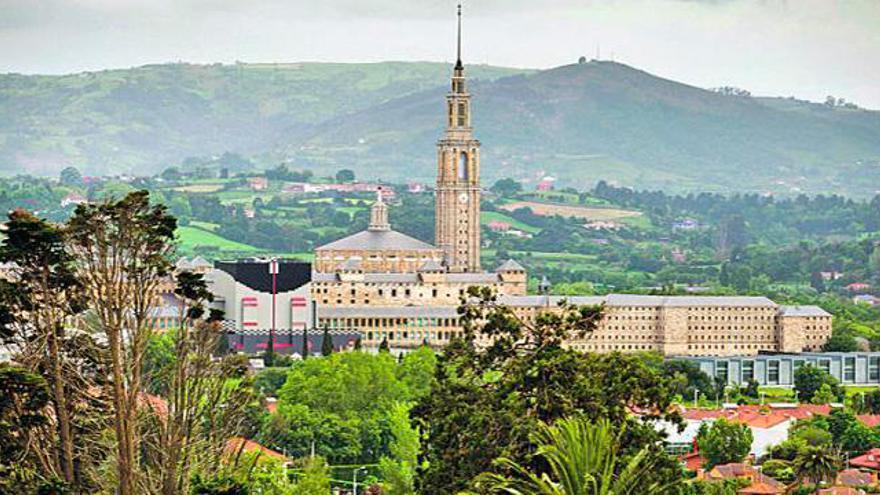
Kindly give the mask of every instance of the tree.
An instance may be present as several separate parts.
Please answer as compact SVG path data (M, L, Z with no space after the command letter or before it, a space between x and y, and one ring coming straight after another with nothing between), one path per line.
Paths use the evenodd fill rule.
M329 471L326 462L319 457L312 457L306 460L303 470L293 488L290 495L330 495L330 484Z
M840 449L847 452L853 456L866 452L871 449L880 446L880 432L866 426L859 421L855 421L842 433L839 443Z
M206 313L205 305L214 300L202 274L184 271L177 274L174 293L181 302L177 328L173 335L173 361L169 363L167 411L158 423L159 441L154 455L157 459L155 476L159 481L163 495L171 495L188 492L192 474L196 468L202 468L200 461L204 459L209 464L218 460L226 439L240 431L226 432L224 425L235 421L214 421L217 410L222 409L226 419L232 418L236 421L247 414L235 415L247 407L250 389L245 385L232 386L224 382L237 374L235 370L225 367L223 361L213 359L212 355L222 334L218 324L223 315L213 311ZM231 396L236 398L231 402L226 400Z
M795 476L791 462L779 459L770 459L762 463L761 468L762 473L772 478L785 483L789 483L793 481Z
M669 493L678 486L678 480L663 485L650 477L651 471L658 465L649 448L645 447L626 461L619 455L620 443L623 431L617 432L607 419L594 423L581 418L564 418L552 425L542 424L531 439L537 448L535 455L543 460L549 468L535 473L531 467L520 464L508 458L500 458L497 463L499 468L512 475L484 474L476 480L476 486L490 493L548 495L655 495Z
M19 209L11 212L6 227L6 235L0 248L0 261L11 264L10 282L4 280L5 290L0 291L5 312L9 317L8 324L15 327L16 339L22 347L22 362L32 370L44 373L52 391L52 401L59 444L58 448L61 474L65 482L71 484L75 482L74 435L71 417L71 386L81 385L63 370L73 367L63 349L67 339L65 326L69 318L83 310L82 286L74 274L74 260L67 248L64 231L24 210Z
M139 394L143 385L141 373L147 344L152 331L148 321L155 304L158 284L170 271L176 222L163 205L151 205L147 191L135 191L119 200L109 199L97 204L79 204L68 225L70 248L76 258L77 276L83 285L82 292L87 299L108 344L115 432L117 481L120 495L131 495L139 490L140 475L139 420Z
M414 481L420 447L418 430L410 424L409 415L409 405L402 403L395 403L389 415L390 430L392 440L389 446L390 456L386 456L379 460L379 468L384 484L385 491L390 495L414 495Z
M823 384L827 384L829 392L835 397L840 396L842 392L836 379L826 372L810 364L807 364L797 369L794 374L794 387L798 394L799 399L805 402L812 402L816 394L821 388Z
M355 341L354 343L353 350L358 351L362 350L362 340L360 336L358 336Z
M383 339L380 343L378 350L381 353L388 353L390 352L390 348L389 343L387 339L387 337L383 337Z
M310 352L310 345L308 333L308 329L304 328L303 332L302 343L302 359L305 360L309 358Z
M818 391L816 391L811 400L813 404L823 405L824 404L828 404L835 401L836 397L832 390L831 384L827 383L822 383Z
M79 170L73 166L69 166L61 170L59 177L60 183L64 185L74 187L78 187L83 185L83 179L81 174Z
M819 483L833 479L839 469L840 463L839 456L827 447L819 447L807 446L798 454L793 463L793 468L796 474L798 480L815 483Z
M756 379L750 378L747 382L746 387L743 388L741 393L746 397L757 398L759 397L759 388L760 384Z
M823 346L823 350L827 352L855 352L861 350L858 342L853 335L848 332L835 330L832 335Z
M470 288L468 303L459 308L464 331L462 336L451 341L439 357L433 390L418 402L412 414L423 434L423 465L417 477L418 492L445 495L468 489L474 476L492 469L492 459L504 457L522 465L528 463L534 450L529 437L541 421L550 424L564 417L582 414L589 420L608 419L615 427L628 426L620 448L629 455L634 455L646 445L658 445L660 440L654 427L629 417L632 409L650 411L644 421L659 417L677 422L681 419L670 408L672 398L669 381L639 357L619 354L584 354L564 347L563 342L570 338L581 338L591 331L602 314L600 307L563 305L557 311L542 313L535 320L523 321L509 308L499 303L490 289ZM681 476L677 463L663 452L656 451L661 466L652 473L660 483ZM491 345L477 345L477 336Z
M522 187L521 183L510 178L503 178L496 181L490 189L493 192L499 196L504 197L511 197L522 191Z
M169 181L177 181L181 179L183 175L177 167L169 167L164 170L161 174L162 179Z
M692 361L678 360L668 360L663 362L661 366L663 374L671 380L674 387L673 392L685 399L693 397L696 390L705 397L711 397L714 392L714 385L712 380L706 373L702 371L697 363Z
M49 419L45 413L45 407L49 404L50 394L48 385L42 377L18 366L12 366L7 363L0 363L0 493L15 493L29 487L30 481L41 471L31 454L29 445L34 441L33 437L37 430L49 424Z
M329 327L325 326L323 331L321 352L322 356L329 356L334 352L334 348L332 338L329 331Z
M734 462L741 462L749 453L753 440L753 435L747 425L731 422L723 418L719 418L710 427L701 429L697 437L698 450L705 461L706 469L710 469L714 466Z
M355 181L355 174L352 170L348 169L342 169L337 172L335 176L336 182L341 183L349 183Z
M390 415L396 404L411 401L414 394L407 386L413 380L389 353L338 352L321 359L294 362L288 371L287 381L279 391L277 412L263 429L260 438L264 445L297 457L311 454L313 445L315 453L324 457L334 464L375 463L383 456L391 456L389 444L391 422Z
M860 400L857 396L854 400L855 408L859 410L860 413L875 414L880 414L880 389L875 389L865 393Z

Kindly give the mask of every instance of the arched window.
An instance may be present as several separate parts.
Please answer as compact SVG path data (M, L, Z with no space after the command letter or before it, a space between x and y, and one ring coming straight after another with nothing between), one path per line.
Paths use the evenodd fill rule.
M466 152L461 152L460 157L458 169L458 179L468 180L468 156Z

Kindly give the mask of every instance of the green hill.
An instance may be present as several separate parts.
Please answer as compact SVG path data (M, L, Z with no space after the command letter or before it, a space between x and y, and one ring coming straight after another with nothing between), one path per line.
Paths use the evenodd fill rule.
M54 173L71 163L90 173L158 171L185 158L233 151L252 156L265 166L285 161L323 173L352 167L361 177L433 180L435 164L434 144L442 129L448 65L433 63L379 63L375 64L161 65L67 76L0 76L0 172ZM532 177L540 171L557 176L561 183L584 187L602 178L641 188L769 192L843 192L856 195L874 194L880 182L880 112L832 107L789 99L727 96L664 79L616 62L589 62L539 72L481 66L467 66L474 98L474 126L484 145L482 172L486 183L503 176Z
M170 64L60 76L0 75L0 173L55 173L70 163L91 174L159 171L189 156L203 156L232 151L250 155L275 149L295 140L310 126L402 96L442 85L450 70L446 63L384 63L368 64L333 64L315 63L210 65ZM476 78L493 79L523 71L476 65L471 70Z
M840 108L787 99L767 99L724 95L663 79L621 64L606 62L592 62L473 84L475 128L483 144L482 172L486 178L533 175L537 169L558 176L566 183L582 187L604 178L640 188L772 192L845 192L849 194L874 194L880 182L880 112ZM299 145L307 145L388 175L405 162L427 177L433 173L434 159L431 149L444 122L436 104L443 92L442 88L397 99L330 122ZM366 144L353 146L358 139Z

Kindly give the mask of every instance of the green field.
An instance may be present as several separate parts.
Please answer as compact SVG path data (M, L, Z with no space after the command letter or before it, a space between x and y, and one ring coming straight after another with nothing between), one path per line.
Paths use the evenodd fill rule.
M254 253L261 252L259 248L227 239L207 230L192 226L183 226L177 228L177 237L180 243L180 247L185 250L193 250L200 247L215 247L222 251L228 251Z
M533 234L541 231L541 229L518 220L503 213L490 211L485 211L481 213L481 223L485 225L493 221L499 221L508 223L512 228Z
M192 220L194 221L190 221L189 226L195 227L199 229L205 230L211 232L215 232L219 228L218 224L208 222L198 221Z

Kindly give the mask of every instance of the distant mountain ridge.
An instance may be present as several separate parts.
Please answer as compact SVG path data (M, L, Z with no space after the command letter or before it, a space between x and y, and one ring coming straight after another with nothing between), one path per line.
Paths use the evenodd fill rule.
M220 66L162 65L76 76L0 76L0 170L7 173L23 168L52 173L69 163L100 172L156 171L192 155L209 155L228 150L256 156L267 165L289 160L293 167L309 166L322 173L350 167L363 177L432 180L435 166L434 144L442 129L449 68L446 64L400 62L369 64L289 64ZM543 174L557 175L561 183L585 187L602 178L645 189L765 192L841 192L858 195L874 194L880 185L880 112L832 107L789 99L724 95L661 78L619 63L597 61L537 71L480 66L466 66L474 99L474 127L483 144L482 174L486 182L505 176L528 178Z

